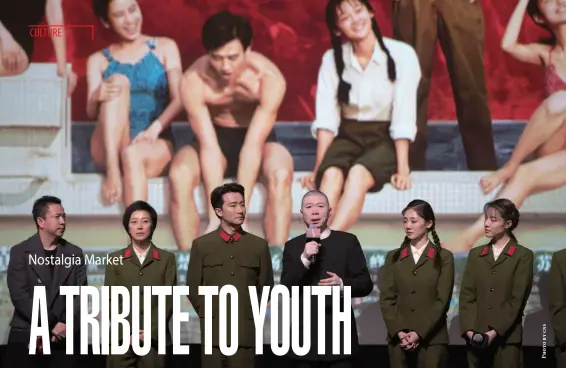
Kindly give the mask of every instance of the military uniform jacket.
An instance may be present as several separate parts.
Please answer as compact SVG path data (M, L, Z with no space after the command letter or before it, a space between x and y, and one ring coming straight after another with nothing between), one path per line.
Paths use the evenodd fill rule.
M394 255L399 249L391 251L387 254L385 263L380 269L379 277L380 303L383 316L387 329L387 340L395 343L399 331L415 331L420 337L424 344L449 344L446 318L452 297L454 282L454 258L452 253L444 248L439 251L440 262L435 267L436 250L430 242L423 251L417 263L415 263L410 247L402 247L398 261L393 261Z
M147 331L147 327L143 327L144 319L144 286L177 286L177 270L175 254L162 250L152 243L145 257L143 264L140 264L138 257L131 245L126 248L111 254L110 257L122 257L122 262L109 263L106 267L104 286L124 286L130 290L130 295L132 295L132 286L140 286L139 310L133 312L125 318L131 323L133 313L139 314L140 329ZM151 312L151 338L153 342L157 342L158 338L158 296L152 296ZM171 344L171 336L168 327L168 323L172 313L172 296L166 296L166 313L165 320L167 324L166 331L166 343ZM120 310L122 307L122 302L120 297ZM120 324L120 337L122 332Z
M264 286L274 287L274 282L272 264L268 243L263 239L247 232L241 231L231 236L220 228L194 240L191 248L187 276L187 284L189 288L189 299L193 307L200 318L201 332L201 340L204 344L205 325L204 320L206 311L204 297L199 294L199 286L218 286L233 285L238 291L238 345L244 347L255 347L255 327L250 299L249 286L255 286L257 291L258 300L261 301ZM210 310L212 322L212 346L219 346L219 296L213 296ZM231 301L228 297L227 326L227 343L231 345L230 338L231 315L230 310Z
M459 311L461 332L463 336L469 330L485 333L490 330L495 330L501 342L508 344L522 344L522 317L532 287L534 254L531 250L514 243L512 239L503 249L497 260L495 261L491 244L473 248L469 253L466 266L462 280L459 298Z
M549 295L548 297L549 311L555 335L555 345L562 347L566 346L566 249L553 253L548 282Z

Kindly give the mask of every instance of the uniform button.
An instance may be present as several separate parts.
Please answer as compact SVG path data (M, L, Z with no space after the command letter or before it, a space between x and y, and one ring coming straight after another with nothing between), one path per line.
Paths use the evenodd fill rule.
M415 294L415 290L413 290L412 289L411 294Z
M234 276L235 275L233 271L231 274L231 276Z
M230 259L234 259L234 256L230 256Z
M411 312L414 312L416 310L413 308L412 307Z
M494 270L493 269L492 274L496 274L496 271Z
M490 288L490 291L493 292L494 290L494 288Z
M489 307L488 305L488 309L491 310L492 308L491 304Z
M141 272L138 274L143 275L143 272L139 271Z
M416 275L417 274L416 271L413 271L413 275Z

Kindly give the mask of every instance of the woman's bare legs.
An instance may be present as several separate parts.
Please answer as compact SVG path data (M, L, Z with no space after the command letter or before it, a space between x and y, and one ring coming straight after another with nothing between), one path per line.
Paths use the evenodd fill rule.
M498 193L497 198L508 198L515 203L517 207L521 207L525 199L529 196L534 194L559 188L566 185L566 150L562 150L545 157L540 158L520 166L504 188ZM467 251L481 238L484 233L484 221L482 216L472 225L451 242L446 243L446 247L454 252L463 251Z
M169 211L172 229L177 245L180 250L190 250L193 240L197 237L200 223L200 218L195 201L195 189L201 184L201 178L200 165L196 150L191 146L185 146L174 157L169 174L170 192L170 207Z
M343 231L347 231L359 218L361 214L366 196L368 191L375 183L372 175L363 165L356 164L349 170L344 187L343 194L336 208L334 218L332 224L332 229Z
M171 160L173 155L173 151L172 142L159 138L154 143L142 142L132 143L121 152L121 160L123 172L123 178L124 182L123 187L124 193L123 198L124 206L127 206L135 201L140 200L148 201L148 179L162 175L165 169Z
M331 210L328 223L330 225L334 219L335 211L338 205L343 188L344 184L344 178L343 171L336 167L328 167L322 175L321 181L320 188L318 188L321 192L325 193L328 198L329 202L329 206Z
M122 181L120 169L120 158L121 152L130 144L129 128L130 83L125 75L115 74L109 78L114 83L122 87L119 95L109 101L102 102L99 109L98 122L91 138L91 155L96 166L105 170L105 177L102 184L102 199L105 204L114 204L122 198Z
M488 176L481 179L480 184L484 193L488 193L511 178L517 169L527 157L539 149L544 144L550 140L566 123L566 91L558 91L547 98L535 111L524 130L519 139L508 162L502 168Z

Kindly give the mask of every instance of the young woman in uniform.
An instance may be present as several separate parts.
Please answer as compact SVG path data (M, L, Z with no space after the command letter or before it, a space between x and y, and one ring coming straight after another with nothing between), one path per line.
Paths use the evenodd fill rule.
M333 47L324 54L318 77L316 100L316 120L312 126L312 132L318 142L315 167L312 173L301 179L301 184L308 189L317 189L327 194L334 214L331 220L333 230L346 231L355 223L361 213L367 192L378 192L389 182L398 190L408 189L411 184L409 161L409 145L416 137L416 96L421 74L417 55L413 48L405 43L382 37L371 6L368 0L330 0L326 9L326 20ZM342 45L342 37L349 41Z
M474 248L469 252L466 266L460 287L459 304L459 312L461 332L467 343L467 358L469 368L492 368L522 367L522 317L532 287L534 254L531 250L520 245L513 233L519 222L519 212L514 203L504 198L487 203L484 208L484 223L485 235L491 239L488 244Z
M125 286L132 294L132 287L140 286L140 297L139 310L132 311L127 318L131 326L132 340L135 333L139 338L140 347L151 345L146 355L137 355L132 344L126 354L108 354L106 368L129 368L146 367L161 368L165 367L166 355L160 354L157 349L158 343L159 310L157 296L152 296L151 311L146 311L146 315L151 312L151 326L145 325L143 290L144 286L177 286L177 269L175 255L156 246L151 240L157 225L157 214L154 208L144 201L136 201L126 208L123 217L123 225L130 239L130 244L125 248L110 255L110 259L121 259L121 262L109 263L106 267L104 286ZM166 296L165 315L166 326L172 314L172 296ZM171 345L171 335L168 327L166 327L165 338L166 344ZM139 319L139 324L137 330L132 324L132 315Z
M379 274L380 304L387 329L387 335L391 368L442 368L447 366L449 337L447 327L447 314L452 297L454 282L454 258L451 252L441 247L439 238L435 229L435 215L430 204L422 200L412 200L402 212L406 236L400 248L389 252Z
M137 200L148 200L148 179L162 175L172 158L173 148L170 126L173 120L182 110L179 87L182 71L181 61L178 48L175 42L169 38L149 36L142 33L143 16L137 0L93 0L94 11L105 27L111 29L117 37L118 41L91 55L87 63L87 116L98 121L91 139L91 154L95 165L106 173L102 185L102 201L106 204L123 203L125 207ZM195 153L193 165L198 165Z

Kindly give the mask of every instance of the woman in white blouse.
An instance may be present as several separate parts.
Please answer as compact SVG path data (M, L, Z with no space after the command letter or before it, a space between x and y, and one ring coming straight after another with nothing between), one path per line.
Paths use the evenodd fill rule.
M328 195L333 212L332 229L345 231L356 222L362 210L366 192L378 192L389 182L398 190L405 190L411 187L410 169L408 160L410 143L414 141L416 133L416 99L421 73L417 56L413 48L408 44L387 38L383 38L368 0L330 0L326 9L326 21L331 37L333 47L324 54L319 72L316 100L316 120L312 126L312 132L318 142L315 168L311 174L301 178L301 184L308 189L316 188ZM342 45L342 36L349 40Z

